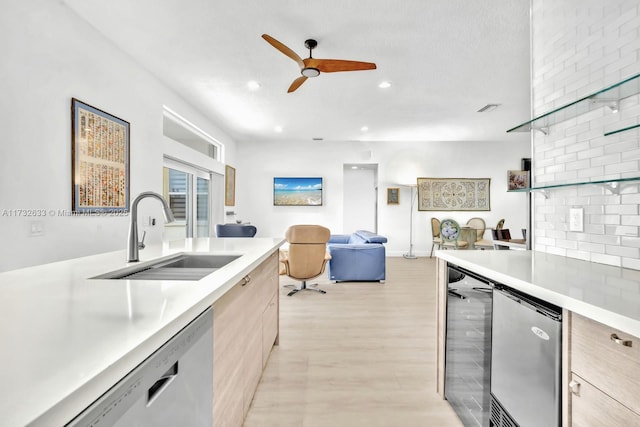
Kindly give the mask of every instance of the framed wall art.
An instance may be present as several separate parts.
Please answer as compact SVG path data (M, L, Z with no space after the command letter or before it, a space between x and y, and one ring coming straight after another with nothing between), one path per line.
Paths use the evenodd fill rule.
M225 169L225 206L235 206L235 197L236 175L236 169L226 164Z
M399 204L399 188L387 188L387 204Z
M72 117L72 209L73 213L124 212L129 211L130 123L72 97L71 109Z
M528 188L529 184L529 180L528 178L529 174L527 170L508 170L508 190L513 190L524 189Z
M323 200L323 181L322 177L274 177L273 196L274 206L322 206Z
M418 211L490 211L490 178L417 178L418 200Z

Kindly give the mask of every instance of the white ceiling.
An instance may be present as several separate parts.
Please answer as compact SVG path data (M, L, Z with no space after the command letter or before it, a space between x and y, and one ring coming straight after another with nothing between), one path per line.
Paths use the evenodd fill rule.
M62 0L81 16L238 141L306 141L315 138L344 141L471 141L522 140L522 136L507 134L506 130L529 118L529 2L520 0L321 0L313 2L298 0L108 0ZM265 32L291 48L302 58L309 57L303 40L314 37L318 42L313 57L376 62L377 70L323 74L304 83L295 93L287 94L287 88L301 73L296 63L275 49L260 37ZM491 113L477 113L478 109L489 103L501 104ZM252 79L262 86L253 92L246 85ZM391 81L389 90L377 87L381 81ZM276 126L282 126L281 134L274 131Z

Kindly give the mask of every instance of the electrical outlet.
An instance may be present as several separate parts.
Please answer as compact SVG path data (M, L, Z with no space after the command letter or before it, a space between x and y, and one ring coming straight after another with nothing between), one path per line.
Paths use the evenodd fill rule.
M584 232L584 208L570 208L569 215L569 231L578 232Z

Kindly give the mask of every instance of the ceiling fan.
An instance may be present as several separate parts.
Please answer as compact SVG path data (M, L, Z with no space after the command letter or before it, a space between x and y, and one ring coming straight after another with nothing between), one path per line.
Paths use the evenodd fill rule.
M321 72L330 72L353 71L376 69L376 63L345 60L329 59L318 59L312 57L312 50L317 47L317 41L313 39L307 39L304 44L309 51L309 58L303 59L287 46L267 34L263 34L262 37L275 48L296 62L300 67L302 76L295 79L289 88L288 93L292 92L299 88L309 77L315 77L319 76Z

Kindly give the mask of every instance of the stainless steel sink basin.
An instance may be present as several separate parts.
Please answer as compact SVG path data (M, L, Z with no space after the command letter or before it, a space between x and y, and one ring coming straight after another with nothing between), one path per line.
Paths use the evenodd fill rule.
M187 253L183 253L169 258L165 258L152 263L128 267L93 277L91 279L114 279L137 280L188 280L197 281L237 259L241 255L218 255Z

